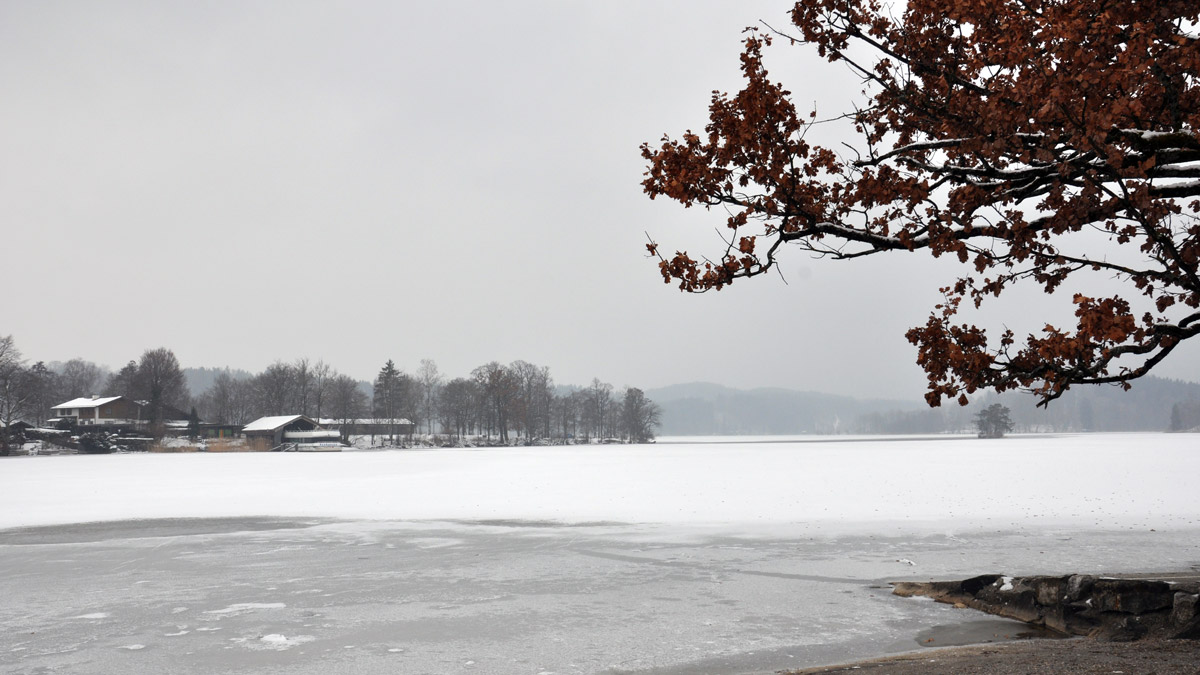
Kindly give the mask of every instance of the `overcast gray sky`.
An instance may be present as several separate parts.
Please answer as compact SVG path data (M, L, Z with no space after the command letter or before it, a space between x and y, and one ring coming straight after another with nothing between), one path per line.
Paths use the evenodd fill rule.
M36 360L88 359L116 367L150 347L169 346L185 366L228 366L256 371L277 359L325 359L343 372L369 379L389 357L411 372L426 357L455 377L486 361L523 359L549 366L560 383L608 382L645 388L700 379L738 387L779 386L864 396L918 397L924 381L902 332L923 320L957 269L919 256L836 263L790 255L778 276L703 296L688 296L663 283L643 247L647 231L665 247L713 251L722 216L643 197L638 144L703 126L711 89L737 89L741 29L762 19L785 25L788 1L423 2L73 2L0 0L0 213L4 234L2 334L12 333L27 357ZM801 102L816 100L821 111L839 112L857 84L801 48L775 47L771 61ZM1165 363L1161 374L1200 380L1200 350L1192 348ZM1046 301L1032 293L1000 306L1026 318Z

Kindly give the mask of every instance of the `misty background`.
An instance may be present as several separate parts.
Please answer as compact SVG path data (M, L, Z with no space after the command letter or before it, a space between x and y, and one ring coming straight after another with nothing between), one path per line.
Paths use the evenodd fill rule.
M115 370L150 347L168 346L185 366L261 370L277 360L323 359L356 378L370 381L387 358L411 373L424 358L457 376L486 361L544 363L561 383L605 382L643 388L664 405L664 433L673 433L671 409L705 397L668 388L682 383L709 382L744 390L787 389L886 402L834 415L837 420L894 409L919 409L925 380L902 333L923 320L958 271L956 263L900 254L842 263L786 255L781 274L705 296L688 296L663 283L644 248L648 234L667 251L716 252L724 214L650 201L641 193L639 143L704 127L711 90L737 90L741 29L762 20L782 26L790 3L784 1L564 3L547 0L504 3L310 2L168 3L0 2L0 210L6 250L0 281L6 293L0 334L12 334L29 361L85 358ZM860 89L855 79L803 49L777 45L767 56L773 74L791 87L798 104L835 116ZM1070 290L1048 297L1029 289L992 303L987 321L1025 331L1071 320ZM1200 381L1200 345L1183 345L1155 371L1164 378ZM729 432L767 432L749 423Z

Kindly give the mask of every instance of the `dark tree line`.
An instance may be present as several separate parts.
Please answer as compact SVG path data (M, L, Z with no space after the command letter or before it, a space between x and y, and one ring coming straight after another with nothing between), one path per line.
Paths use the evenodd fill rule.
M339 372L323 361L312 362L303 358L292 362L276 361L257 374L245 377L228 370L217 372L207 390L197 397L199 415L209 423L241 425L263 416L301 414L312 417L342 420L368 417L368 397L357 380Z
M389 359L380 369L372 383L363 383L341 374L322 362L313 365L304 359L291 363L277 362L255 376L239 379L227 373L218 373L210 389L196 401L205 420L226 423L244 423L262 415L301 414L343 422L365 418L393 422L388 435L394 439L405 421L412 423L414 430L458 439L479 435L495 443L608 439L651 441L661 418L660 408L636 388L628 388L617 398L611 385L595 380L586 388L557 387L548 368L519 360L507 365L492 361L477 367L464 377L446 379L432 360L422 360L415 374L405 372Z
M469 376L443 381L439 378L418 377L415 381L414 400L423 404L409 406L413 421L432 429L434 422L446 433L454 437L481 436L500 442L576 439L582 441L613 439L635 442L652 441L661 417L661 409L637 388L627 388L618 400L611 385L594 379L590 386L579 388L556 386L548 368L519 360L508 365L490 362L474 369Z
M413 423L415 430L459 439L478 435L497 443L523 441L577 439L584 441L603 439L643 442L652 440L661 418L661 409L638 388L628 388L617 397L612 385L595 380L587 388L557 387L548 368L519 360L507 365L492 361L475 368L466 376L446 380L433 360L422 360L414 375L403 371L389 358L371 383L360 382L331 368L328 364L301 359L292 363L276 362L257 375L240 379L227 372L217 372L210 389L196 400L203 419L219 423L242 424L264 415L302 414L344 423L363 418L394 421L388 435L394 439L405 421Z
M164 348L146 350L139 359L130 361L115 374L91 362L78 359L48 365L40 361L30 365L26 363L11 336L0 337L0 398L0 420L6 429L12 422L23 420L39 426L45 422L53 406L78 398L94 396L124 396L140 403L142 418L152 430L161 433L161 422L186 410L191 398L179 363L172 351ZM7 433L2 440L7 443Z
M1200 426L1200 384L1149 376L1128 392L1113 387L1083 386L1074 388L1050 407L1039 407L1034 400L1014 392L987 395L967 408L951 407L921 410L897 410L859 415L846 427L853 433L877 434L967 432L975 428L974 420L980 410L997 403L1009 409L1014 432L1070 432L1190 431Z
M447 380L432 360L422 360L415 374L407 374L389 359L371 383L356 380L321 360L276 361L257 374L228 370L202 371L208 389L195 395L189 392L185 374L173 352L167 348L150 349L115 372L81 359L49 364L27 365L11 336L0 337L0 424L22 419L41 426L53 406L76 398L92 396L122 396L141 402L145 421L161 434L163 419L200 419L213 424L243 425L262 416L299 414L344 424L364 418L393 421L393 440L404 419L415 424L416 431L453 437L482 436L493 442L614 439L639 442L653 440L662 412L640 389L630 388L615 396L613 386L595 379L587 388L557 387L548 368L519 360L507 365L494 361L480 366L464 377Z

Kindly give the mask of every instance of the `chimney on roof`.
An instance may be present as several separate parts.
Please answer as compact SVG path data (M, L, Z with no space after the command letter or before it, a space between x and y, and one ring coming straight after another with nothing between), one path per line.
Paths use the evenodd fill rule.
M91 399L94 400L98 399L98 395L94 394L91 394Z

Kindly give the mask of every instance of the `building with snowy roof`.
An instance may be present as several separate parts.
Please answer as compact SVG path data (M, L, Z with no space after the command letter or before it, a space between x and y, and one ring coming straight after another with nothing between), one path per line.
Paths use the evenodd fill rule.
M340 433L336 430L322 429L316 420L303 415L261 417L242 428L242 432L251 446L259 450L341 450Z
M331 419L326 418L319 420L322 426L339 429L345 438L354 435L400 435L411 436L415 430L414 422L406 418L395 418L391 419L381 418Z
M96 425L103 426L135 426L144 422L141 407L137 402L123 396L101 397L93 395L89 397L81 397L52 406L52 417L82 426Z

